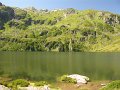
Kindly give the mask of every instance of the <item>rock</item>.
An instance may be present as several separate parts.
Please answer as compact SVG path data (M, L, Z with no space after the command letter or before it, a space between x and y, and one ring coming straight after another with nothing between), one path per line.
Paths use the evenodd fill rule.
M20 87L17 89L22 90L41 90L41 88L33 87L34 86L31 86L27 87Z
M0 6L2 6L2 3L0 1Z
M0 85L0 90L12 90L10 89L9 88L2 85Z
M106 86L106 84L102 83L101 86Z
M17 90L50 90L49 86L47 85L45 85L41 87L30 86L26 87L19 87L19 89ZM1 90L1 89L0 88L0 90Z
M74 74L66 76L77 80L77 84L86 84L89 80L89 78L88 77L76 74Z
M4 26L0 25L0 30L4 28L2 27Z
M44 85L43 89L44 87L44 90L50 90L49 86L48 85Z

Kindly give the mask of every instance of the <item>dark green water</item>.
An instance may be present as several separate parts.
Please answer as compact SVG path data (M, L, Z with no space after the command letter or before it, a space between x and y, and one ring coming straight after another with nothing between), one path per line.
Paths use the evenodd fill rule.
M73 74L75 73L88 76L90 79L95 80L111 80L120 79L120 53L81 53L77 52L73 53L65 52L67 53L48 52L0 52L0 76L4 75L9 76L15 78L27 78L33 80L55 80L56 77L65 74Z

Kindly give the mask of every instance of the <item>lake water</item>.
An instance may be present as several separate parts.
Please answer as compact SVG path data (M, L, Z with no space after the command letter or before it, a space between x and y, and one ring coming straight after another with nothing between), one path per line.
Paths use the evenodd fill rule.
M27 78L33 80L47 80L54 81L56 77L57 77L64 74L78 74L85 75L89 77L93 80L111 80L120 79L120 53L89 53L71 52L64 52L66 53L60 52L62 53L56 52L0 52L0 76L4 75L5 76L9 76L15 78Z

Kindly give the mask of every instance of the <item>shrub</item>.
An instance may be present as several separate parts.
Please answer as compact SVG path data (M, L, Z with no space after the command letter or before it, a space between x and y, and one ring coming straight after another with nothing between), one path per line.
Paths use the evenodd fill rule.
M7 87L11 88L15 87L12 85L12 82L9 82L7 85Z
M23 29L22 30L26 29L26 27L25 22L18 20L19 21L13 20L10 21L5 24L10 27L15 27L19 29Z
M77 83L76 79L73 79L69 77L66 76L68 75L64 75L60 77L59 80L61 82L69 83L73 83L76 84Z
M116 90L120 89L120 80L115 80L117 81L114 81L108 84L108 85L101 89L102 90Z
M40 36L42 36L47 35L48 31L46 30L40 32Z
M41 82L37 82L36 81L35 86L42 86L47 85L49 84L45 81L39 81Z
M76 10L72 8L69 8L66 10L67 14L75 14L76 12Z
M11 78L6 77L2 76L4 77L0 77L0 85L7 86L11 80ZM1 89L0 88L0 90L1 90Z
M19 79L12 81L12 86L17 86L18 85L22 87L27 87L30 83L26 80L22 79Z
M8 82L3 80L0 80L0 85L2 85L7 86L8 84Z
M27 13L26 11L18 8L14 8L15 15L15 19L19 19L17 20L24 19L26 17Z

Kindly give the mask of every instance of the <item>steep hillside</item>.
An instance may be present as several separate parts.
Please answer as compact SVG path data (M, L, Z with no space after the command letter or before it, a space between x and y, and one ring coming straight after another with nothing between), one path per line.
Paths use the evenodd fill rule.
M105 52L120 51L120 15L119 15L104 11L90 10L79 11L72 8L64 9L52 10L50 11L46 9L44 11L43 9L39 10L35 9L34 7L22 9L18 8L14 8L5 6L1 4L0 5L0 50L3 51L68 51L97 52Z

